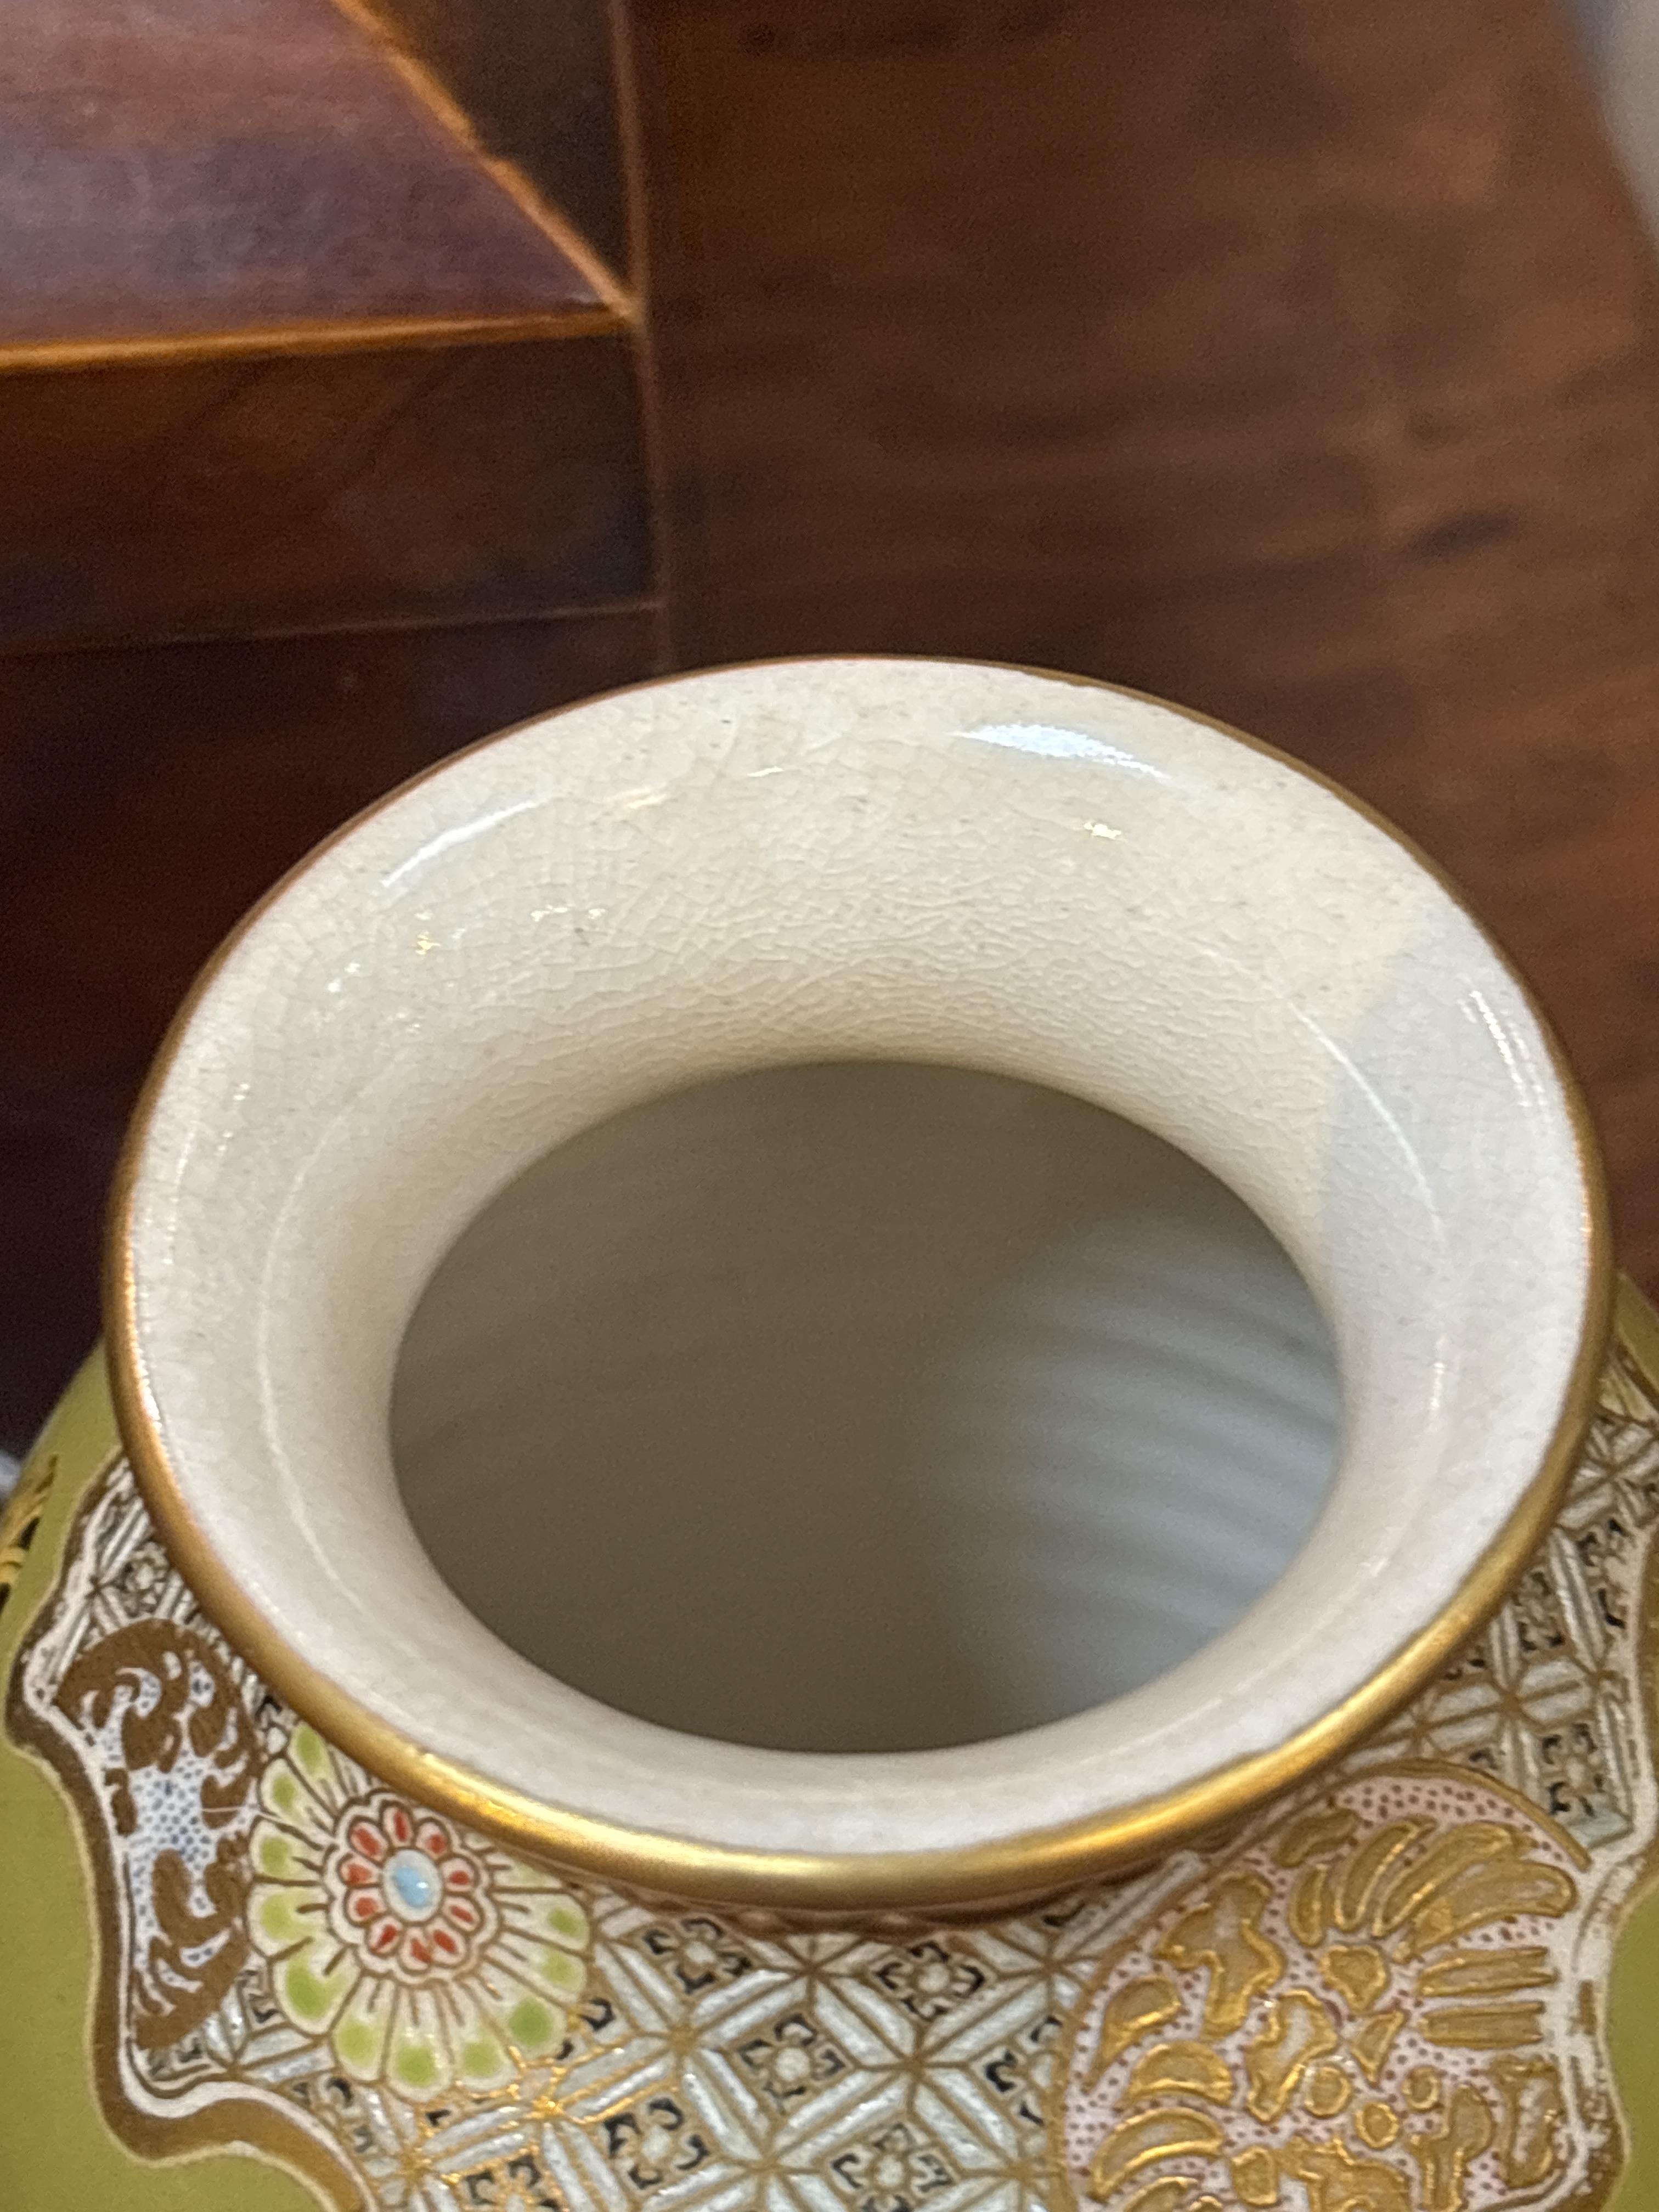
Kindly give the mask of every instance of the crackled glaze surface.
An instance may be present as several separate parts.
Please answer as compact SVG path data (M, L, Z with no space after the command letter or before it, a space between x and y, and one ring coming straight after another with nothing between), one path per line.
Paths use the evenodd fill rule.
M206 1557L279 1649L299 1653L372 1725L538 1804L720 1850L808 1855L971 1850L1155 1797L1297 1735L1360 1689L1447 1606L1508 1522L1546 1456L1593 1313L1592 1181L1547 1042L1516 982L1461 908L1393 837L1302 773L1176 710L1101 688L987 666L848 660L720 672L597 702L495 743L394 799L311 865L230 950L175 1048L149 1121L128 1215L131 1376ZM931 1058L1020 1074L1121 1110L1219 1173L1280 1237L1329 1316L1343 1373L1345 1435L1334 1491L1311 1537L1271 1593L1204 1651L1125 1698L993 1744L846 1759L702 1742L609 1711L542 1674L489 1637L439 1581L398 1508L383 1417L400 1334L431 1266L483 1202L548 1148L613 1110L696 1077L793 1059L851 1056Z

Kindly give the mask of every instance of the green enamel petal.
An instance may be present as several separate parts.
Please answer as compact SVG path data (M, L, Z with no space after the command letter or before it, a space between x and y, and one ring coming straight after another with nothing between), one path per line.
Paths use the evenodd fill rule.
M361 1968L357 1954L342 1950L331 1936L325 1934L315 1938L305 1949L283 1964L275 1978L276 1993L284 2012L295 2025L312 2033L325 2033L331 2027L359 1978Z
M384 2036L378 2036L371 2025L362 2021L337 2022L331 2039L337 2061L345 2070L361 2078L372 2079L378 2070L379 2062L384 2045Z
M260 1800L265 1810L279 1820L306 1832L319 1820L319 1808L287 1761L276 1760L266 1769L260 1781Z
M568 2033L566 2008L546 1995L526 1968L537 1954L534 1948L500 1938L472 1983L488 2016L501 2027L521 2057L538 2057L556 2050Z
M545 2003L542 1999L526 1996L514 2003L507 2016L506 2026L514 2045L526 2057L541 2057L556 2047L565 2039L567 2017L559 2008Z
M335 1816L288 1759L278 1759L265 1769L258 1785L262 1810L276 1823L291 1830L301 1844L308 1844L319 1857L333 1840Z
M393 2016L396 1984L366 1973L352 1993L334 2027L331 2041L342 2069L360 2081L369 2082L380 2078Z
M504 2086L514 2076L514 2064L501 2033L480 2001L483 1992L461 1981L448 1985L445 1995L453 2017L457 2069L461 2082L470 2089L484 2090Z
M432 2044L416 2039L408 2039L399 2042L393 2050L391 2073L394 2085L408 2092L423 2094L434 2091L441 2086L441 2066Z
M307 1781L331 1797L337 1790L337 1774L333 1751L308 1724L302 1723L296 1727L288 1746L288 1755Z
M589 1940L590 1929L586 1915L574 1900L567 1896L556 1897L545 1914L545 1924L549 1932L568 1948L584 1949Z
M314 1869L308 1857L301 1856L293 1836L284 1829L263 1820L255 1826L249 1844L249 1859L255 1874L272 1881L306 1881L311 1879Z
M580 1996L586 1982L585 1961L569 1951L550 1948L542 1954L539 1978L545 1986L567 2000L573 2001Z
M407 2096L422 2097L447 2087L454 2077L455 2065L449 2030L441 2009L431 1990L400 1990L395 2008L386 2073L390 2086Z
M258 1884L254 1887L249 1897L248 1925L254 1945L266 1956L273 1957L314 1941L325 1909L320 1891L307 1884Z
M586 1983L586 1963L579 1955L550 1946L519 1930L504 1928L495 1947L495 1960L509 1972L529 1985L532 1993L546 1996L562 2006L579 1996Z
M528 1933L550 1934L567 1948L581 1949L587 1947L592 1932L587 1915L577 1899L557 1887L544 1875L526 1863L498 1852L490 1860L492 1891L509 1925Z
M459 2069L462 2078L471 2088L489 2087L505 2081L512 2068L504 2045L492 2039L482 2037L467 2039L460 2047Z

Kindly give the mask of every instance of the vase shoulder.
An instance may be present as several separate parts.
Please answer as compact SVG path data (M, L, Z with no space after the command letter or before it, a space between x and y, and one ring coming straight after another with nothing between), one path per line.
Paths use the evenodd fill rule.
M834 2212L963 2205L1165 2207L1298 2201L1289 2185L1387 2207L1643 2204L1659 2189L1659 2142L1645 2117L1647 1969L1659 1941L1655 1905L1626 1915L1655 1859L1653 1534L1659 1526L1659 1321L1626 1284L1594 1420L1557 1519L1493 1613L1431 1685L1336 1763L1210 1840L1139 1875L994 1916L802 1921L635 1895L521 1856L370 1774L287 1707L199 1608L151 1522L124 1455L99 1361L82 1370L28 1462L0 1526L0 1844L15 1882L0 1927L9 2109L1 2160L20 2202L198 2207L555 2205L612 2211L786 2184Z

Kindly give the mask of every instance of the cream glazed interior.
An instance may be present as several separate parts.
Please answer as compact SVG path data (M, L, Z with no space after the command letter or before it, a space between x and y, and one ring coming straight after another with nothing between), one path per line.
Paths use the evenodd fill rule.
M1550 1042L1517 981L1459 904L1398 838L1296 766L1175 708L1110 688L994 665L833 659L713 672L610 696L495 739L392 797L303 866L234 940L171 1039L137 1126L114 1225L112 1343L118 1397L151 1503L204 1599L280 1689L372 1765L392 1747L471 1819L633 1872L660 1854L717 1894L727 1865L787 1879L797 1863L901 1900L930 1858L1018 1867L1022 1838L1082 1826L1103 1864L1133 1837L1136 1808L1182 1796L1298 1741L1334 1749L1437 1664L1473 1583L1545 1526L1601 1351L1607 1288L1597 1168ZM720 1740L629 1712L556 1678L489 1631L447 1584L410 1524L392 1462L387 1411L404 1333L434 1267L496 1196L567 1141L664 1095L750 1070L894 1060L976 1069L1107 1108L1210 1170L1273 1233L1310 1288L1340 1369L1340 1443L1324 1488L1336 1409L1320 1397L1321 1332L1296 1320L1292 1421L1170 1461L1171 1561L1205 1582L1204 1497L1236 1470L1243 1526L1277 1484L1299 1547L1230 1626L1136 1687L1066 1711L1090 1679L1057 1659L1053 1719L939 1748L805 1750ZM523 1407L459 1448L416 1393L401 1447L404 1489L483 1483ZM1285 1339L1301 1289L1263 1237L1261 1284L1226 1275L1234 1352ZM1070 1468L1058 1528L1100 1566L1098 1602L1109 1606L1117 1527ZM1249 1244L1197 1237L1170 1310L1185 1315ZM1013 1546L1008 1573L981 1575L981 1601L1018 1613L1033 1597ZM587 1483L550 1438L538 1481Z
M546 1154L483 1208L437 1268L404 1335L392 1397L392 1456L412 1524L450 1587L514 1648L561 1680L635 1716L736 1743L827 1752L917 1751L1012 1734L1102 1705L1178 1664L1235 1620L1281 1573L1314 1522L1334 1468L1340 1419L1336 1363L1322 1315L1286 1254L1242 1201L1185 1154L1120 1117L1050 1089L957 1066L865 1061L798 1064L702 1081L610 1117Z

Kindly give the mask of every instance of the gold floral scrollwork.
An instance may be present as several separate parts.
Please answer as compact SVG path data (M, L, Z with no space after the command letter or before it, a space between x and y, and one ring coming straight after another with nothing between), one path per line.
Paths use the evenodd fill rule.
M1097 2033L1091 2077L1096 2078L1133 2043L1176 2016L1182 2006L1180 1994L1167 1976L1152 1975L1132 1982L1115 1991L1103 2008Z
M1348 2044L1353 2057L1367 2081L1374 2084L1379 2080L1396 2038L1406 2024L1407 2014L1396 2007L1364 2021L1352 2032Z
M136 1826L131 1783L144 1769L171 1773L188 1746L204 1766L200 1795L204 1825L222 1828L248 1800L261 1758L261 1748L218 1653L205 1638L165 1619L132 1622L106 1637L68 1668L57 1695L60 1708L98 1734L116 1723L121 1763L109 1777L116 1790L117 1826L125 1835Z
M58 1473L58 1456L46 1454L24 1468L9 1495L0 1506L0 1610L3 1609L14 1585L21 1573Z
M1213 2155L1222 2149L1225 2139L1219 2123L1206 2114L1172 2106L1121 2120L1111 2130L1095 2155L1090 2174L1092 2193L1105 2202L1121 2185L1152 2164L1190 2154Z
M1553 2145L1557 2130L1567 2119L1559 2070L1551 2061L1536 2057L1502 2057L1494 2063L1491 2075L1500 2102L1498 2155L1504 2182L1513 2187L1532 2188L1547 2179L1553 2163Z
M1409 2191L1403 2177L1391 2165L1353 2152L1340 2140L1315 2141L1297 2136L1276 2154L1279 2172L1285 2179L1302 2183L1306 2188L1310 2212L1413 2212Z
M1374 2099L1361 2105L1355 2117L1355 2132L1367 2147L1373 2149L1384 2149L1395 2141L1400 2132L1401 2120L1392 2106Z
M1353 2013L1363 2014L1371 2009L1390 1984L1391 1972L1381 1951L1372 1943L1334 1943L1322 1953L1319 1961L1322 1978L1345 1999Z
M1309 2112L1320 2118L1329 2118L1343 2111L1353 2096L1353 2083L1351 2076L1337 2065L1322 2063L1308 2069L1303 2091L1303 2100Z
M1160 1939L1154 1955L1181 1967L1208 1969L1208 1983L1205 2009L1205 2033L1212 2037L1235 2029L1243 2021L1254 1997L1275 1984L1285 1967L1283 1952L1261 1933L1261 1917L1270 1895L1268 1886L1255 1874L1224 1877Z
M1188 2185L1177 2177L1164 2177L1148 2183L1138 2190L1127 2201L1124 2212L1184 2212Z
M1407 2137L1407 2147L1420 2169L1422 2212L1461 2212L1465 2202L1465 2179L1470 2163L1492 2144L1494 2131L1491 2110L1479 2088L1465 2081L1453 2090L1440 2125Z
M1346 1782L1223 1857L1169 1900L1104 1967L1079 2018L1060 2094L1069 2157L1082 2194L1116 2211L1127 2185L1181 2177L1184 2200L1203 2188L1248 2206L1279 2206L1293 2184L1313 2212L1462 2212L1475 2179L1483 2197L1549 2182L1567 2155L1559 2064L1574 2017L1565 1938L1580 1901L1584 1853L1538 1812L1494 1784L1449 1770L1382 1771Z
M216 1649L206 1638L167 1620L131 1621L100 1641L68 1668L58 1692L58 1707L101 1747L104 1784L117 1833L137 1836L146 1781L172 1777L181 1764L192 1771L202 1832L216 1838L210 1856L190 1864L179 1850L162 1844L140 1861L148 1875L144 1917L149 1930L134 1958L131 2033L143 2050L167 2050L202 2024L226 1994L248 1956L246 1868L240 1838L221 1833L250 1802L262 1752L252 1726Z
M1254 2118L1265 2122L1276 2118L1285 2110L1310 2065L1340 2048L1340 2038L1326 2006L1307 1989L1291 1989L1269 2004L1266 2028L1246 2046L1244 2058L1249 2085L1247 2105Z
M1128 2083L1125 2102L1131 2106L1175 2094L1196 2096L1218 2105L1231 2104L1235 2085L1225 2063L1210 2046L1197 2041L1176 2041L1156 2045L1138 2060Z

